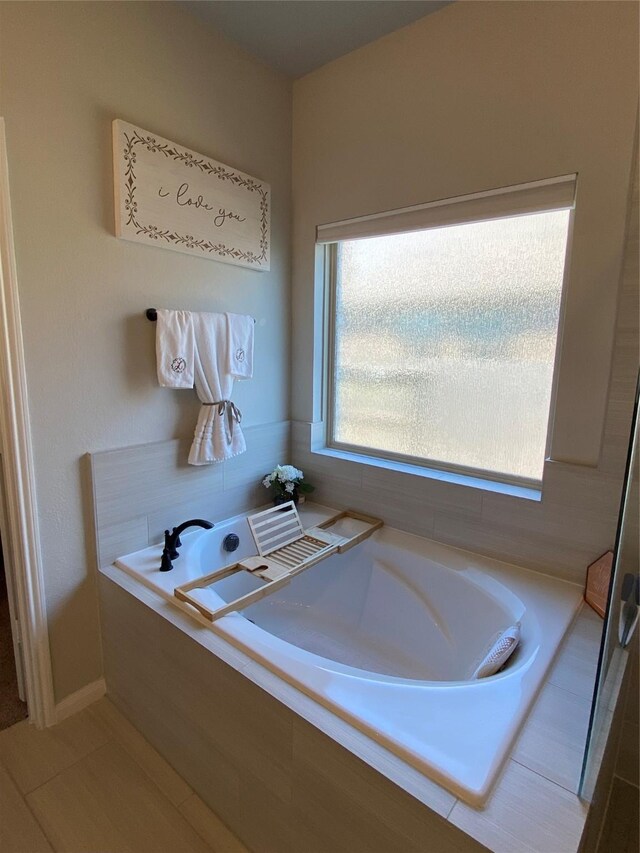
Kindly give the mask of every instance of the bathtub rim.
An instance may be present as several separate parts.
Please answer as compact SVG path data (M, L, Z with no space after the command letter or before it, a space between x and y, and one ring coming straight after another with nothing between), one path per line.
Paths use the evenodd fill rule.
M349 709L328 700L309 687L291 672L278 665L269 654L260 651L260 644L250 645L236 636L233 626L241 626L241 632L256 630L260 634L264 633L278 644L282 644L300 652L307 658L314 655L251 623L239 614L230 614L213 624L189 605L162 591L128 568L122 560L143 554L159 559L161 547L151 546L120 558L116 562L117 569L124 572L199 623L280 680L302 693L337 718L341 719L408 765L434 784L473 807L482 807L492 794L517 740L545 683L562 642L579 612L581 594L579 585L567 580L542 573L390 527L386 525L379 534L386 530L388 534L399 536L403 542L409 537L418 551L420 542L426 542L446 554L461 555L462 562L468 557L491 575L491 567L497 567L508 574L509 570L521 573L535 586L544 577L554 585L569 589L578 594L569 619L553 653L544 666L544 673L528 696L517 724L508 723L504 740L497 759L491 761L483 782L467 786L434 766L425 771L426 759L417 757L407 744L399 744L373 725L360 718ZM334 514L337 510L321 505L309 503L301 511L312 519L304 526L312 526L321 518ZM468 689L471 681L457 682L409 682L410 687L451 687L455 684ZM246 517L255 509L217 522L218 531L246 521ZM196 530L185 537L191 546L196 547L200 539L213 531ZM476 683L485 690L489 678ZM353 673L338 673L347 677L355 677ZM507 670L503 675L507 678L511 673ZM384 676L385 683L390 677ZM296 666L294 651L293 662Z
M274 675L272 671L220 636L209 630L207 620L197 620L137 579L111 564L100 568L101 582L115 585L166 621L189 636L192 641L201 646L287 707L304 723L308 723L444 820L484 847L490 842L494 831L487 830L483 810L468 805L437 783L290 683ZM539 771L513 758L513 748L508 758L509 769L513 766L517 768L528 795L528 806L532 819L543 821L552 832L554 826L564 835L571 834L571 847L567 846L566 853L578 853L589 812L587 805L574 793L541 775ZM499 780L486 807L511 808L510 794ZM499 829L500 838L508 837L530 850L530 840L525 828L517 824L516 832ZM570 631L576 630L590 609L583 604L574 618ZM550 792L554 792L551 815L548 810Z
M239 612L233 612L212 623L191 605L178 599L173 593L166 593L147 581L146 577L131 571L126 562L128 558L147 553L160 561L163 546L159 543L121 556L114 561L113 565L193 618L236 647L246 652L245 646L226 630L230 620L242 619L244 623L251 622ZM484 679L432 680L417 680L360 669L303 649L305 654L316 659L320 667L329 664L326 668L344 675L376 681L380 679L404 686L426 686L437 688L470 687L500 680L511 675L509 667ZM556 583L578 590L580 585L572 581L508 562L402 530L385 524L381 530L374 533L371 538L375 541L376 534L384 531L416 543L427 541L434 546L459 555L469 555L473 561L517 570L532 578L546 578ZM196 528L184 534L181 556L188 556L191 550L199 551L198 545L213 531ZM321 520L334 514L338 511L326 505L308 501L299 510L302 516L313 513L311 526ZM262 510L262 506L218 521L213 528L218 532L242 523L246 523L247 516ZM482 574L482 566L469 569L453 568L440 560L429 557L431 561L439 567L464 574L467 581L476 585L475 575ZM509 596L521 602L516 594L501 582L490 576L493 583L503 587ZM248 655L269 669L262 655ZM298 689L298 684L284 673L279 676ZM539 621L535 613L530 616L535 622L534 631L540 631ZM578 610L577 605L565 634L574 620ZM277 635L272 635L278 642L288 643ZM530 656L524 661L518 661L518 666L524 665L530 660ZM235 558L230 555L229 564L235 563ZM259 630L269 632L260 626L254 625ZM483 594L493 596L481 587ZM227 601L218 596L221 603Z

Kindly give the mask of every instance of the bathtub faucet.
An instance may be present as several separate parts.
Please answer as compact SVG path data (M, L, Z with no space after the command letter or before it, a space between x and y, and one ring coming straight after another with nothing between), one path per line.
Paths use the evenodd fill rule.
M178 549L182 544L180 538L180 534L190 527L200 527L206 529L210 529L214 527L213 523L202 519L192 519L181 524L173 529L171 533L166 529L164 533L165 537L165 542L161 562L160 571L170 571L173 567L172 560L177 559L179 555Z

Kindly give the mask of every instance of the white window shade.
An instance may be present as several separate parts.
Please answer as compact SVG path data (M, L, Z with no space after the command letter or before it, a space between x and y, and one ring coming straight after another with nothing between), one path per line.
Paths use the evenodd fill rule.
M324 244L415 231L452 225L568 208L574 208L577 174L572 174L545 180L432 202L387 212L359 217L317 226L317 244Z

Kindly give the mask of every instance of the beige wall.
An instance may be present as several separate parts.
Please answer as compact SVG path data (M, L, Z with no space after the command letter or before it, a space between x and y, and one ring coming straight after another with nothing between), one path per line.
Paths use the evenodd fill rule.
M305 76L294 84L294 311L300 320L294 340L293 414L298 420L319 421L318 401L312 402L312 377L319 382L311 363L314 228L318 224L578 171L578 195L553 441L554 459L596 465L600 447L607 393L637 101L638 55L638 4L626 2L459 2Z
M340 506L353 505L384 518L395 526L581 582L587 565L613 544L638 358L638 278L631 247L622 291L620 285L638 96L638 6L631 2L459 2L330 64L294 83L293 188L293 313L292 396L294 461L321 484L317 496ZM314 236L318 224L487 189L578 171L577 204L553 446L555 461L545 464L543 501L534 502L331 458L309 451L321 432L320 389L322 360L320 339L312 348L314 324L322 314L322 288L314 278ZM620 292L624 299L616 328L616 311Z
M154 328L142 315L148 305L251 313L257 317L255 378L237 387L234 397L248 426L280 421L288 417L289 258L291 89L289 82L238 50L173 3L44 2L0 2L0 112L6 119L20 296L23 323L55 690L57 701L101 675L100 645L87 486L82 484L80 459L85 452L190 435L198 407L193 394L158 388L154 375ZM271 183L273 200L271 273L261 273L114 238L110 121L122 118Z

